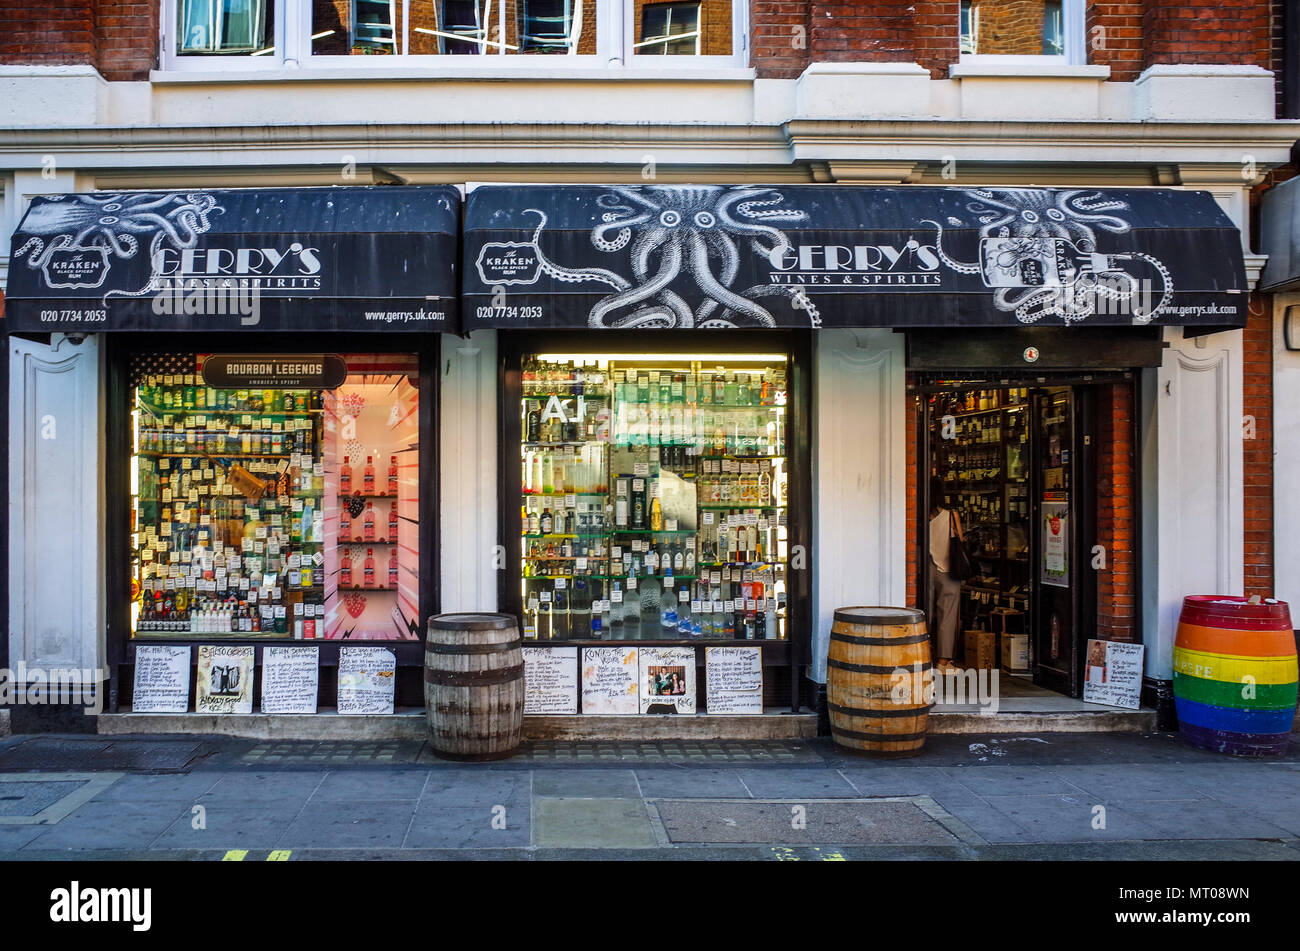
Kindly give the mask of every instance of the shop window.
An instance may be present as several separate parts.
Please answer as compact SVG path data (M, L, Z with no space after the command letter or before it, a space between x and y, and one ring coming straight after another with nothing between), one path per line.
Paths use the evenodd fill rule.
M182 55L220 54L225 55L263 55L272 52L271 29L271 12L268 8L268 0L178 0L177 52Z
M1029 57L1033 60L1048 57L1071 61L1080 55L1082 32L1082 8L1078 0L962 0L959 13L960 49L964 56L1011 58Z
M521 377L521 589L526 637L542 640L757 640L784 638L788 547L786 439L786 358L780 354L660 355L539 354L524 358Z
M400 52L404 29L402 0L314 0L312 7L311 43L313 55L392 55Z
M205 354L137 355L132 366L131 552L133 579L132 629L135 638L238 638L415 640L419 616L419 495L418 366L414 356L369 354L346 356L346 379L335 387L213 386L204 381Z

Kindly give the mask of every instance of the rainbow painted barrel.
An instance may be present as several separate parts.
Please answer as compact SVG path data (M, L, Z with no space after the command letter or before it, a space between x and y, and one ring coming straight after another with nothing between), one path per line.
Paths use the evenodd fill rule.
M1173 688L1181 735L1190 744L1199 748L1241 756L1278 756L1285 753L1297 706L1297 650L1287 602L1273 601L1251 604L1246 598L1202 595L1185 597L1173 653Z

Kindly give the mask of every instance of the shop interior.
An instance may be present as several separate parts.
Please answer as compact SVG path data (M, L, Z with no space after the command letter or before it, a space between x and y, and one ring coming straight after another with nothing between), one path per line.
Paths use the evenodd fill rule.
M959 515L973 574L961 582L960 613L954 663L969 669L1000 669L1002 692L1038 693L1040 688L1073 697L1081 696L1080 659L1096 600L1093 572L1079 570L1083 539L1088 538L1096 501L1091 439L1083 437L1093 397L1089 387L976 380L944 381L922 393L926 462L922 469L942 486L942 499L928 499L930 479L918 480L918 513L932 513L936 502ZM928 566L927 533L922 531L918 565ZM928 591L922 569L917 591Z

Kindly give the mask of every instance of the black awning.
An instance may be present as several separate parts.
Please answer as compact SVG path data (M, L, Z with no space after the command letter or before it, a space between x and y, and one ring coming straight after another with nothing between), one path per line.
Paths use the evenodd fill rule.
M1162 189L1076 189L931 187L644 185L640 186L482 186L469 193L466 206L462 316L464 327L706 328L721 327L894 327L1136 325L1244 326L1248 306L1240 233L1208 193Z
M34 199L13 237L5 315L10 331L215 330L292 330L439 331L456 329L456 266L460 195L453 187L375 186L69 194Z

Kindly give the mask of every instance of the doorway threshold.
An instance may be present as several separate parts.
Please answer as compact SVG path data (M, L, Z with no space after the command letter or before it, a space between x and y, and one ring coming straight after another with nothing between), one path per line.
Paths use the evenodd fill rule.
M996 699L988 681L981 676L978 683L985 688L982 696L955 696L950 687L947 697L941 691L930 713L929 728L931 733L963 734L968 733L1045 732L1150 732L1155 730L1156 712L1154 708L1129 708L1103 705L1069 697L1032 683L1029 677L998 672Z

